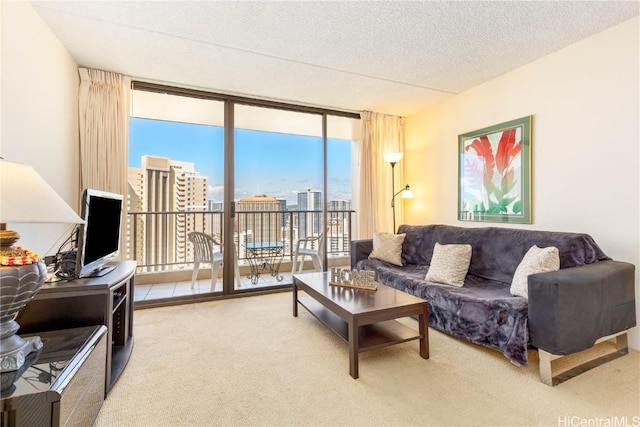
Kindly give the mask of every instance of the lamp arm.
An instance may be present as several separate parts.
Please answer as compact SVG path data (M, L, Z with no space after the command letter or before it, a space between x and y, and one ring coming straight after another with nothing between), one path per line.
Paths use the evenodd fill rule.
M391 200L391 207L394 208L395 206L395 199L397 196L398 195L406 191L409 191L410 187L408 184L406 186L394 194Z
M396 196L403 192L405 190L404 188L402 189L393 195L391 202L391 207L394 208L395 206L395 200Z
M394 200L396 196L400 194L406 190L406 188L402 188L402 189L393 195Z
M407 184L406 186L399 191L393 195L392 201L396 196L405 191L409 191L410 190L410 186Z

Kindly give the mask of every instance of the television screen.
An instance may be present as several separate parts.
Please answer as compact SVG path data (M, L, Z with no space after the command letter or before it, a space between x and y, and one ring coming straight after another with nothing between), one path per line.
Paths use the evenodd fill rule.
M123 196L118 194L89 189L86 189L83 194L83 199L81 209L81 217L85 220L85 224L79 225L78 249L76 265L76 273L77 277L100 276L112 270L105 265L118 256L119 252L120 232Z

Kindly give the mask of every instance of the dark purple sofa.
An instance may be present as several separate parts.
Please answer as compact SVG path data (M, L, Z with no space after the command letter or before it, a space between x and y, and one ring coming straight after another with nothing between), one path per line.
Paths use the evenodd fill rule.
M397 232L407 234L402 245L402 267L367 257L372 250L372 240L354 240L351 247L351 266L355 269L375 270L378 282L428 300L429 306L429 320L430 326L451 335L500 351L514 363L521 366L528 366L527 349L531 346L558 355L565 355L591 348L599 338L625 331L636 325L634 279L634 264L610 260L588 234L489 227L469 228L444 225L401 225ZM425 280L436 241L442 244L470 244L472 248L471 262L463 288L429 282ZM510 286L514 272L525 254L533 244L541 247L556 246L560 251L560 271L530 275L528 279L528 299L510 294Z

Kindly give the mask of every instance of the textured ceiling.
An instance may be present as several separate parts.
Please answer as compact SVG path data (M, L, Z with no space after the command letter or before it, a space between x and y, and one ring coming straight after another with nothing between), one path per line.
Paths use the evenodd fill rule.
M403 1L149 1L32 1L33 6L81 66L117 72L139 79L222 92L350 111L368 110L405 116L551 53L639 14L640 2L602 1L473 1L469 2Z

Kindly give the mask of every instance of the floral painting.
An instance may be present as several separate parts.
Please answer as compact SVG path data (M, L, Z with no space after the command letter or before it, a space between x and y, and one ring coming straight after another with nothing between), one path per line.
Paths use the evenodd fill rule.
M459 135L459 188L458 219L465 221L506 222L509 223L531 223L531 127L532 115L501 124Z

